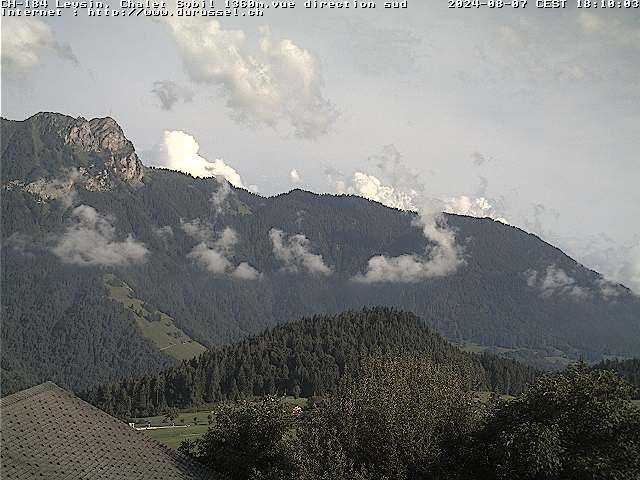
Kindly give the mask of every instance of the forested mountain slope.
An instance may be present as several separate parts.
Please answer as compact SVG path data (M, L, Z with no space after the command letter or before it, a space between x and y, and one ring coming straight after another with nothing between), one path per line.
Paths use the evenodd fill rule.
M369 305L393 306L414 312L450 340L473 342L481 345L531 349L550 355L564 354L596 360L604 354L640 355L640 300L623 286L613 285L532 234L492 220L452 215L445 216L464 250L464 264L452 274L412 283L358 283L353 276L364 272L371 256L422 253L428 245L420 228L411 223L415 216L356 196L319 195L298 190L267 199L212 178L200 179L176 172L144 167L121 129L112 119L85 120L44 112L22 122L2 120L2 344L3 392L48 380L76 389L176 362L141 332L131 311L109 297L105 276L125 283L153 317L168 316L183 335L204 346L220 345L254 334L270 326L317 313L337 312Z
M325 395L334 392L339 380L345 373L356 376L363 363L372 356L413 357L427 358L436 363L449 365L467 379L471 389L489 389L503 393L518 394L535 378L535 370L520 363L490 355L475 355L463 353L427 327L414 314L378 307L332 315L318 315L271 329L261 334L224 347L211 350L194 359L155 375L129 378L117 384L105 385L91 389L83 395L87 401L112 414L123 418L161 414L170 407L185 408L224 400L269 395L291 395L302 396Z

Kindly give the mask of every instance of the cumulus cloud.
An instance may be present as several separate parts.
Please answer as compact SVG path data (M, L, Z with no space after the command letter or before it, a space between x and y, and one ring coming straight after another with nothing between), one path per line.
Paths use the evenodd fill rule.
M149 161L153 165L179 171L190 174L197 177L222 177L234 186L244 188L244 185L238 172L232 167L220 159L216 159L212 162L199 155L199 151L200 147L194 137L182 131L165 131L163 142L156 150Z
M326 134L337 116L335 108L322 94L323 82L319 61L309 51L300 47L288 39L274 40L266 27L261 27L258 45L252 50L248 48L244 32L240 30L224 30L216 20L191 19L172 17L166 21L176 43L186 72L193 82L218 86L226 96L228 108L236 121L251 125L264 125L276 128L285 124L297 137L314 138Z
M383 184L381 180L375 176L367 174L363 172L355 172L353 179L353 186L347 188L347 193L357 194L361 196L381 203L390 207L405 210L415 210L414 195L410 192L400 191L391 186Z
M170 111L180 101L187 103L192 101L194 96L192 90L173 81L169 80L155 81L151 91L160 101L160 105L163 110Z
M1 38L1 60L3 73L14 74L22 74L26 73L41 63L44 57L54 55L61 59L67 60L75 64L79 63L70 46L58 42L52 29L49 25L35 18L22 18L6 17L2 19Z
M137 241L130 235L123 240L116 240L116 232L110 219L97 212L93 207L86 205L80 205L73 210L71 216L74 222L59 239L52 252L65 263L87 266L122 266L144 262L148 252L144 244Z
M565 295L576 298L584 298L589 296L589 291L577 284L574 278L570 276L562 269L554 265L550 265L541 273L535 270L527 270L524 274L529 287L538 289L543 297L547 298L557 295Z
M284 265L285 270L293 272L297 272L304 270L312 274L329 275L334 271L330 267L326 265L321 255L310 253L310 242L304 235L300 234L293 235L286 238L283 231L275 228L270 231L270 237L275 255Z
M344 194L358 195L368 199L376 201L392 208L415 211L419 208L415 200L423 193L423 187L417 182L414 174L404 166L401 155L394 145L383 146L382 154L369 157L369 161L374 163L379 172L379 176L360 171L355 172L352 178L348 178L340 172L334 169L326 169L325 172L337 193Z
M487 217L503 223L508 224L507 219L502 216L487 198L483 197L472 198L464 195L457 197L452 197L445 199L443 207L445 212L461 215L471 216L481 218Z
M294 170L291 170L289 175L290 177L291 183L296 184L302 183L301 182L301 178L298 171L296 169L292 169Z
M198 219L188 222L181 221L181 226L185 233L199 242L186 257L193 259L202 268L215 275L229 275L235 278L246 280L255 280L260 278L260 273L246 262L242 262L238 266L234 266L229 258L234 252L234 248L238 241L238 235L231 227L225 227L216 240L212 227Z

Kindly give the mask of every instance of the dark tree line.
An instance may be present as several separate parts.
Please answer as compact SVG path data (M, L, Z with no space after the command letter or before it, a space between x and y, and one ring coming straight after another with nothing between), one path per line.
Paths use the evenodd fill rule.
M91 388L83 395L87 400L102 409L121 418L159 414L171 407L185 408L218 401L268 395L323 396L334 392L339 381L345 374L356 375L364 361L373 355L408 355L428 359L438 364L444 364L469 378L469 388L488 389L503 393L517 394L536 376L536 371L520 363L488 354L473 355L462 352L430 329L416 315L387 308L379 307L333 315L320 315L286 324L228 346L210 350L199 357L159 373L130 378L118 383Z

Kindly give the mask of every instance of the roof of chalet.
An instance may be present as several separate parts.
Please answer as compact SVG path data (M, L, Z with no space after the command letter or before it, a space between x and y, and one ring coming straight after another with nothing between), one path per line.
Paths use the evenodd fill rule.
M1 464L0 475L3 480L40 478L50 480L67 479L174 480L211 479L210 474L206 468L148 437L54 384L47 382L0 399Z

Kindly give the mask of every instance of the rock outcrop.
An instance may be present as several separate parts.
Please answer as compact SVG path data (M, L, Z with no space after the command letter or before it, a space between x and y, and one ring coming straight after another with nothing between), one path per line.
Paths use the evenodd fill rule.
M96 118L88 121L82 117L78 117L65 135L65 143L78 147L86 151L106 155L104 166L114 173L120 179L127 182L140 182L143 177L143 166L136 153L132 143L125 137L124 133L116 121L109 117L103 118Z

